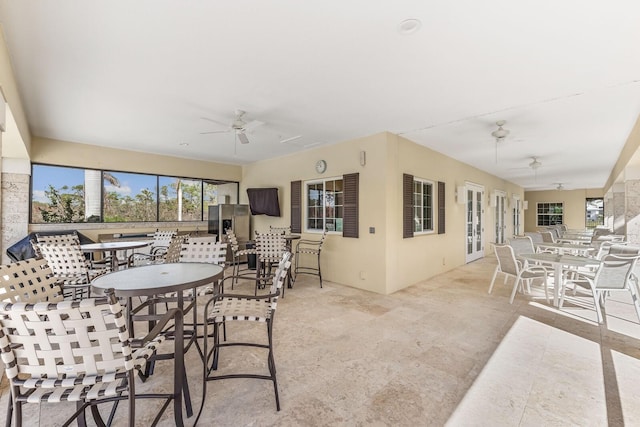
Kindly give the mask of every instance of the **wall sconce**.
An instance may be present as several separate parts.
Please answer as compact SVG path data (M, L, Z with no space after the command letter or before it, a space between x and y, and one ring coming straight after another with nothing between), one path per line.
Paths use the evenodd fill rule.
M524 201L523 202L523 208L524 210L528 210L528 201L526 200Z
M366 164L366 151L362 150L364 151L360 151L360 164L361 166L365 166Z
M458 186L456 190L456 200L458 204L463 204L463 205L467 203L467 197L466 186Z

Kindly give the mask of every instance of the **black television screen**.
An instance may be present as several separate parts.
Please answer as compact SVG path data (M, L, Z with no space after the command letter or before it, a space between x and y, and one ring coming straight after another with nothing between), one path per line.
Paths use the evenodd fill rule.
M278 195L278 188L248 188L247 191L251 213L253 215L263 215L280 217L280 211Z

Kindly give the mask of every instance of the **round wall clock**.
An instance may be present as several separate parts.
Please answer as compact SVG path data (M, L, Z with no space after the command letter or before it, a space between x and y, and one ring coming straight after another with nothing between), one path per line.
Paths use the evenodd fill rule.
M317 173L321 174L325 172L326 170L327 164L325 160L318 160L315 165L315 170L316 168Z

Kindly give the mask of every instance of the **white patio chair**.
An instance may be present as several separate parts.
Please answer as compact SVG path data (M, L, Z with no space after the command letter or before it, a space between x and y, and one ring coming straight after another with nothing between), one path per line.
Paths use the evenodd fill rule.
M640 303L638 300L638 279L634 272L637 261L640 255L630 256L609 254L604 256L600 265L593 276L581 273L576 273L575 277L566 282L578 286L585 288L591 291L597 315L597 319L599 323L603 323L603 317L601 309L601 305L604 307L606 296L609 292L618 291L624 291L630 293L638 319L640 320ZM562 308L564 302L566 286L563 289L560 300L559 307Z
M519 288L524 292L523 282L527 287L527 291L530 292L530 282L534 279L542 279L546 301L549 302L548 289L548 270L543 266L536 265L532 267L525 262L518 261L511 246L507 245L494 245L494 249L498 263L494 272L490 285L488 293L491 294L498 273L503 273L506 277L514 277L514 283L509 302L513 303L517 289Z

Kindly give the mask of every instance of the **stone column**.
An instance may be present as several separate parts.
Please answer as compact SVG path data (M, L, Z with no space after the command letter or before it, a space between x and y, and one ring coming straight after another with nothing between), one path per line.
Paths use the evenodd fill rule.
M627 241L632 244L640 244L640 179L634 179L625 181L625 191L626 205L625 216Z
M23 164L18 168L14 167L16 162L9 159L2 159L1 190L1 203L0 207L1 229L1 241L0 241L2 253L1 263L5 264L11 262L6 253L6 249L26 236L29 231L29 191L30 175L23 172L27 169L28 161L17 161L18 164Z
M619 184L614 184L613 189L613 230L614 234L626 235L626 217L625 213L626 209L625 202L625 186L624 182Z
M613 195L613 191L610 189L604 196L604 226L610 230L613 230L614 226L614 210Z

